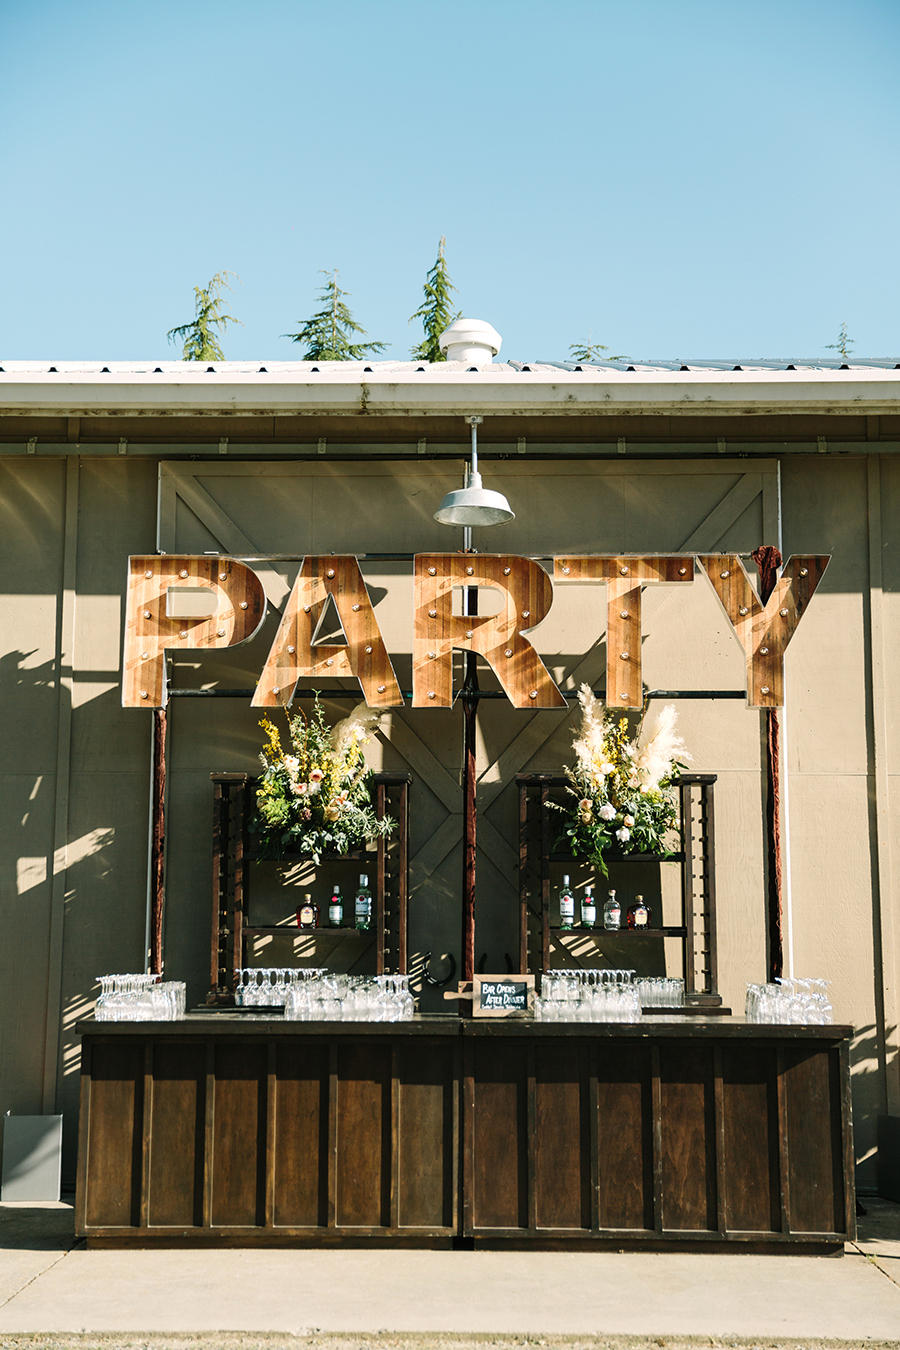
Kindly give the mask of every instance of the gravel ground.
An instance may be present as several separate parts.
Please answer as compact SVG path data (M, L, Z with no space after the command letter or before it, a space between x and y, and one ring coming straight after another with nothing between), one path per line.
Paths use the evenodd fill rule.
M220 1333L197 1335L112 1334L106 1335L41 1334L4 1336L0 1332L0 1350L900 1350L899 1340L772 1339L720 1337L544 1336L485 1336L434 1334L333 1334L293 1336Z

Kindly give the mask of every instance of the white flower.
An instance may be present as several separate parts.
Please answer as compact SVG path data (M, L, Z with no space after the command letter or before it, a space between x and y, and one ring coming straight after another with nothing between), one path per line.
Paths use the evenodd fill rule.
M600 772L605 776L609 776L615 772L615 766L607 761L601 765Z
M634 817L627 813L624 817L624 825L627 827L633 827L635 823Z
M297 781L295 782L291 782L290 787L293 794L298 796L306 794L307 789L307 784Z
M296 755L284 755L283 762L291 778L296 778L299 766L299 761Z
M592 801L588 798L584 798L579 801L579 811L583 814L590 815L592 808Z
M608 802L602 805L599 809L599 814L602 820L607 821L607 822L615 818L616 813L615 808Z
M623 843L627 841L630 837L630 830L624 827L617 830L615 833L618 840Z
M315 766L310 773L310 782L311 784L320 782L324 776L323 770Z

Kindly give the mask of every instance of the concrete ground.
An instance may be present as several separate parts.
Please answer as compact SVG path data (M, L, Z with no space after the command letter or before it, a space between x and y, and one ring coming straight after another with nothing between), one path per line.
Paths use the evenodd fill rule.
M739 1345L765 1350L772 1346L900 1346L900 1206L867 1198L860 1238L842 1257L672 1253L451 1252L447 1251L253 1249L87 1250L73 1238L71 1205L0 1205L0 1348L63 1347L81 1350L181 1350L289 1347L294 1350L467 1350L471 1347L564 1347L568 1350L632 1350Z

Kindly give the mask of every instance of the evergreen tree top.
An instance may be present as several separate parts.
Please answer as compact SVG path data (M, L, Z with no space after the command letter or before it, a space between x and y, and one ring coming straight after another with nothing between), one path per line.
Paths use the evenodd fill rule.
M426 277L423 289L423 302L410 318L409 323L421 318L424 333L423 340L411 349L412 359L434 362L447 360L438 342L441 334L461 313L453 311L450 298L452 292L456 290L450 278L444 254L446 240L443 235L439 242L437 257Z
M834 343L826 344L826 349L837 350L845 362L849 360L850 355L855 343L848 335L846 322L842 322L837 339Z
M224 298L221 293L223 289L231 289L228 278L234 275L227 270L213 275L206 288L194 287L195 305L195 315L192 321L169 330L167 337L170 343L183 342L182 360L224 361L225 357L219 340L218 331L224 330L228 323L241 324L239 320L223 311Z
M303 322L297 333L281 335L305 345L301 359L311 361L360 360L383 351L388 344L376 341L362 342L352 341L355 335L365 336L366 330L355 321L344 299L351 293L339 287L337 269L329 273L322 268L322 274L328 278L318 297L323 302L323 307Z

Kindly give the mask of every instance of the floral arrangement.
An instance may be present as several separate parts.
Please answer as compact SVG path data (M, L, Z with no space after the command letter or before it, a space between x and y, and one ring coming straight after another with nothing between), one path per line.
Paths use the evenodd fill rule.
M630 735L628 717L616 715L599 702L586 684L580 687L578 698L582 713L580 728L573 740L575 766L565 768L571 803L547 803L567 816L564 832L574 856L590 858L606 877L605 853L648 853L664 856L668 850L666 837L677 823L676 790L672 781L690 757L675 729L676 713L673 705L664 705L652 720L644 716L635 735Z
M279 857L288 851L306 856L318 863L325 852L342 854L379 837L385 837L395 828L391 818L377 819L369 793L370 770L363 752L377 728L379 716L362 704L333 728L329 728L317 695L309 718L298 712L287 717L290 749L283 748L279 730L267 716L259 722L266 736L260 756L263 768L256 795L257 810L249 828L260 836L262 856Z

